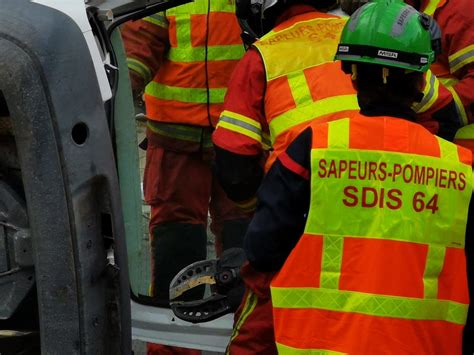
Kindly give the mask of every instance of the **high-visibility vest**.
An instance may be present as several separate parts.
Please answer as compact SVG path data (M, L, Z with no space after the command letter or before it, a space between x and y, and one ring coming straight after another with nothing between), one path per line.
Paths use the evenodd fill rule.
M311 180L311 202L304 233L273 281L271 288L276 342L280 354L343 354L360 355L383 354L461 354L463 326L466 320L469 301L464 250L467 212L472 190L471 155L469 151L433 135L415 123L395 118L354 116L350 118L312 125Z
M316 118L320 121L345 117L350 113L359 110L356 94L349 76L341 70L340 63L333 61L342 30L347 20L331 15L318 12L312 12L296 16L278 26L254 44L261 55L265 68L267 82L264 100L264 109L270 132L270 139L274 152L267 162L267 167L271 165L277 155L284 150L300 131Z
M245 51L240 36L241 31L235 16L235 2L224 0L197 0L194 2L179 6L166 11L166 21L169 27L170 48L166 58L152 82L147 85L145 92L145 96L148 118L155 121L203 126L215 125L221 112L225 94L230 76L235 66ZM159 13L154 19L159 23Z

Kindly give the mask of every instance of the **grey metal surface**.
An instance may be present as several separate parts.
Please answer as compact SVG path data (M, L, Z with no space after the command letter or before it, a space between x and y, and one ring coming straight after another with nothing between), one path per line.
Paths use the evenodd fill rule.
M70 18L52 9L24 0L0 0L0 89L4 94L11 114L22 174L32 237L41 324L41 350L45 354L131 354L129 287L126 250L121 208L114 156L105 113L93 64L82 33ZM115 264L121 269L117 274L107 267L106 249L114 250Z
M172 1L168 0L85 0L86 4L97 7L100 13L104 14L104 16L109 16L108 13L109 13L115 17L125 15L133 12L137 12L148 8L153 6L168 3Z
M170 309L154 308L138 304L132 301L132 322L133 330L132 335L135 340L141 340L147 342L152 342L214 352L224 352L229 341L232 329L233 315L230 314L213 321L199 324L193 324L179 320L172 313Z
M10 318L31 289L34 283L34 275L30 233L28 229L28 219L25 202L4 181L0 180L0 319L4 320Z

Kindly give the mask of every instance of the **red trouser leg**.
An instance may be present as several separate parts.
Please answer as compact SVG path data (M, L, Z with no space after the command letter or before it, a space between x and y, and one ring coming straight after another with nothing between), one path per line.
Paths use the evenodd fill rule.
M155 266L155 256L165 255L173 260L172 249L179 253L176 260L180 259L180 266L186 266L195 261L191 256L188 263L187 256L179 252L179 244L167 251L155 250L156 240L155 230L163 227L168 230L157 232L180 235L179 226L187 227L188 232L182 233L189 240L175 242L193 243L193 233L199 233L199 226L202 226L200 235L205 232L212 179L209 164L203 161L199 152L178 152L162 147L157 144L150 144L147 150L147 161L145 171L144 183L145 199L147 203L151 205L151 216L149 225L152 244L152 262ZM195 235L198 244L196 248L205 249L206 241L200 236ZM155 284L156 277L152 275L152 295ZM174 240L168 240L165 244L169 245ZM196 232L192 232L193 226L197 227ZM168 235L160 235L165 239ZM155 273L155 267L152 267L153 273ZM169 283L168 279L163 283Z
M145 199L151 206L151 216L149 225L152 245L172 245L171 250L156 250L152 247L152 269L155 274L156 256L160 258L164 255L172 260L178 260L181 265L169 265L170 268L179 269L194 262L193 256L187 261L188 257L179 246L188 244L187 250L193 249L192 239L198 236L196 248L203 249L205 254L206 239L202 238L207 222L207 214L211 188L211 173L209 165L202 161L200 153L177 152L152 144L147 148L147 161L144 181ZM148 354L167 354L194 355L202 353L197 350L179 348L153 344L149 344ZM152 275L152 296L155 283L160 283L166 287L170 280L161 280ZM166 239L166 243L155 243L156 233L160 239ZM187 233L179 234L180 228ZM179 237L185 237L189 240L180 240ZM170 235L160 235L160 233L167 233ZM193 235L195 230L199 235Z
M235 316L234 325L234 329L226 353L232 355L249 355L253 354L266 355L270 355L277 354L275 343L272 316L272 304L270 298L260 298L250 290L247 290L242 303Z
M149 146L147 150L147 161L145 171L144 183L145 201L152 206L150 227L165 222L178 222L190 224L199 224L206 225L212 181L212 176L209 164L203 161L199 152L190 153L170 151L158 146Z
M193 224L200 224L207 225L208 210L210 211L212 220L211 229L218 237L221 233L225 221L248 218L233 202L228 199L217 180L212 174L210 162L203 159L201 152L189 153L180 153L154 145L149 145L147 152L147 161L144 181L145 201L152 206L150 227L162 223L172 221Z
M166 345L154 344L149 343L147 347L147 355L200 355L201 351L200 350L196 350L177 347L167 346Z
M194 262L196 254L191 255L189 261L184 251L186 242L188 251L193 245L190 240L182 240L178 237L197 240L196 248L205 248L206 240L202 238L202 231L199 226L206 228L209 208L211 212L212 222L211 227L216 236L216 248L219 253L221 246L221 234L226 221L246 218L240 211L226 196L212 175L210 162L203 159L203 155L200 151L194 152L183 152L177 147L162 146L150 138L147 153L147 162L145 170L144 186L146 202L151 205L150 232L153 246L158 245L170 245L179 248L177 255L172 255L171 250L164 250L164 256L174 261L181 262L182 266L175 268L179 269ZM156 294L153 286L160 283L159 272L155 272L155 267L162 265L154 259L152 270L157 274L152 276L152 295ZM159 259L163 256L163 250L156 250L152 247L152 257ZM170 348L161 346L159 351L166 354L165 350ZM161 284L170 284L167 277ZM156 239L166 239L166 244ZM164 237L163 233L173 234ZM175 236L176 243L171 242ZM192 350L190 354L194 354Z
M247 264L242 267L241 274L247 288L245 295L239 308L234 317L234 327L230 342L227 349L227 354L234 355L248 355L252 354L267 355L272 355L277 354L274 335L272 310L272 306L270 292L270 284L273 277L273 273L261 273L254 270Z

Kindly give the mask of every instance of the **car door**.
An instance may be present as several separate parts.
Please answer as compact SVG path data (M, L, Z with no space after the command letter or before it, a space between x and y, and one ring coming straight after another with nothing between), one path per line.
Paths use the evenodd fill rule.
M231 315L202 325L193 325L176 319L169 309L157 307L147 293L150 275L150 252L146 225L147 209L142 202L140 167L144 152L139 153L137 137L143 134L143 124L136 122L119 25L186 2L186 0L154 1L119 1L47 0L0 0L0 352L12 353L83 354L131 354L131 336L144 341L217 351L223 351L230 335Z

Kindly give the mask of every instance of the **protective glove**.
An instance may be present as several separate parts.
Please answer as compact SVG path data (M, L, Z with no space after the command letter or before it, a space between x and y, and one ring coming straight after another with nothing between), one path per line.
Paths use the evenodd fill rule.
M224 251L221 257L217 262L216 269L216 279L217 289L219 293L227 296L229 308L231 312L235 312L239 305L243 297L245 290L245 286L240 276L240 269L246 260L246 256L242 248L231 248Z

